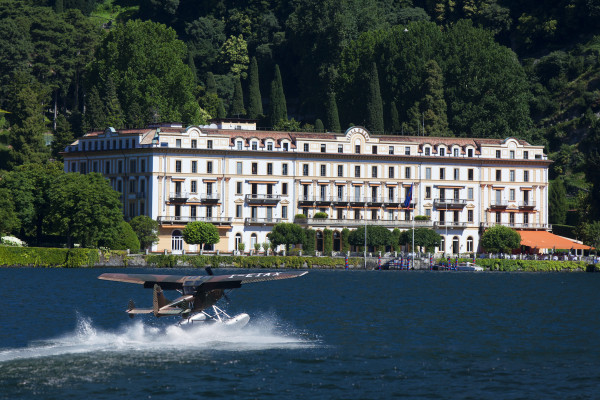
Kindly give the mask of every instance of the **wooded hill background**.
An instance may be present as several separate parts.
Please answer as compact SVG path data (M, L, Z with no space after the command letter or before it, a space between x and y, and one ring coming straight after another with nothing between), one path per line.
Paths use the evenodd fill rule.
M59 151L76 137L91 129L141 127L151 122L201 123L218 116L257 118L259 127L290 130L342 131L351 125L362 125L375 134L520 138L543 145L554 163L551 168L550 222L565 228L569 235L582 236L600 216L600 123L600 0L515 1L511 0L109 0L0 0L0 169L8 171L28 162L45 163L49 158L60 159Z

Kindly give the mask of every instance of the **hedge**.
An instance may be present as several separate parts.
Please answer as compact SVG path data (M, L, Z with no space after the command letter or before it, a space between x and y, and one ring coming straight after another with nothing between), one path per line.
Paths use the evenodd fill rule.
M496 259L477 259L476 264L490 270L497 271L520 271L535 272L558 271L574 271L579 270L586 271L587 263L583 261L564 261L542 260Z
M47 267L93 267L99 260L99 253L97 249L72 248L74 249L52 248L20 247L10 247L0 246L0 266L24 266Z
M199 255L194 256L180 255L147 255L146 260L147 264L161 268L172 268L182 264L188 263L198 268L209 266L216 268L221 266L225 267L232 266L240 268L288 268L293 269L312 268L313 266L326 267L332 267L345 268L345 258L315 257L269 256L227 256L215 255L211 256ZM362 259L356 258L349 258L349 265L356 267L362 264Z

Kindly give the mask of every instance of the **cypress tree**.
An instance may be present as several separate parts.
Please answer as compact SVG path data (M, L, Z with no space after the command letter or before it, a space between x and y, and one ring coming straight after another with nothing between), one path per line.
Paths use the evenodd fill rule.
M263 113L261 93L260 94L259 78L257 62L254 56L251 61L249 73L249 92L248 113L248 117L252 119L258 119Z
M370 77L369 75L367 106L367 128L375 132L381 133L384 131L383 112L383 107L378 76L377 68L375 63L373 62Z
M231 115L236 116L240 116L245 115L246 111L244 108L243 95L241 80L239 76L238 76L235 83Z
M56 0L54 5L54 9L56 14L62 14L64 10L64 1L62 0Z
M196 84L198 80L197 73L197 67L196 69L194 58L191 49L188 49L188 59L187 63L191 71L192 71L194 81Z
M219 101L217 111L217 117L218 119L222 119L226 118L226 114L225 109L223 103L221 99L219 99Z
M85 130L88 131L105 128L105 112L104 107L99 94L97 87L93 86L86 98L86 107L84 121L85 121L84 126Z
M120 130L124 125L124 118L122 109L116 93L116 87L113 80L109 77L106 83L106 94L104 103L105 105L105 124L106 124Z
M316 119L314 127L314 131L320 133L325 131L323 123L321 120L322 119Z
M206 76L206 92L208 93L212 93L216 94L217 93L216 84L214 77L215 76L211 73L213 72L208 72Z
M283 88L281 76L279 66L275 64L275 73L273 81L271 83L271 89L270 98L271 108L270 121L272 127L276 126L281 120L287 121L287 109L285 96Z
M340 132L341 128L336 100L335 93L331 92L328 94L327 111L327 121L326 119L328 129L333 132Z
M567 194L562 177L559 177L551 182L548 199L549 203L549 222L555 224L565 224L566 220L567 208L566 196Z
M401 129L398 112L395 101L392 101L390 107L390 112L391 124L390 129L392 133L396 133L400 131Z
M424 115L425 133L432 136L446 136L450 134L448 130L447 112L447 106L444 98L443 81L443 77L441 69L435 60L429 60L425 66L427 77L425 81L425 94L421 102L421 109Z

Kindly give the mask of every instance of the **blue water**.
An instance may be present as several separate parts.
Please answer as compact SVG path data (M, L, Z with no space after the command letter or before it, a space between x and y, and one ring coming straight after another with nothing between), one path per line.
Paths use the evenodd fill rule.
M173 319L145 316L131 320L123 312L130 297L140 306L151 306L151 291L138 285L96 280L102 272L201 274L201 270L0 269L2 310L0 314L0 399L32 398L75 399L153 398L158 399L235 398L262 399L377 399L388 398L433 399L587 399L600 398L600 274L572 273L492 273L385 271L313 271L298 279L250 284L231 292L231 303L223 305L231 315L245 311L252 317L248 326L240 330L217 327L201 327L185 331L172 325Z

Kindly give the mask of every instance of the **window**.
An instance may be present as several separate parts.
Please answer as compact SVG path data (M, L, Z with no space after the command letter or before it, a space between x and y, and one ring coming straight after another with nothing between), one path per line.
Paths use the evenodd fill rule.
M253 162L251 166L251 171L252 175L257 175L258 171L258 163L254 162Z
M524 171L524 182L529 182L529 171Z
M273 164L271 163L267 163L267 175L272 175L273 173Z
M431 151L430 147L425 147L425 156L430 156L431 152Z
M459 150L458 148L454 148L453 151L453 156L455 157L459 157Z
M529 153L528 151L524 151L523 154L523 159L526 159L526 161L529 157Z
M242 205L238 204L237 206L236 204L236 218L241 218L242 216Z
M378 154L377 147L378 146L374 145L372 147L372 154Z
M515 170L510 170L509 173L509 180L512 182L516 181L515 180Z
M136 183L135 179L130 179L129 182L129 191L130 193L134 193L136 192L135 187L136 189Z
M471 222L470 223L474 222L474 211L472 210L467 210L467 222Z
M425 197L426 199L430 199L431 197L431 188L430 186L426 186L425 189Z
M439 173L439 178L440 180L444 180L445 178L445 168L440 168Z
M474 169L468 169L468 179L469 181L473 181L474 179Z
M193 180L192 182L191 180L191 192L193 193L197 193L197 181Z
M343 165L338 165L337 168L337 176L339 177L343 177Z
M510 189L509 194L509 198L511 201L515 201L515 189Z
M356 154L360 154L361 151L360 146L361 145L355 145L355 152Z
M252 141L251 144L251 149L254 151L258 150L258 142L256 141Z
M425 171L425 179L431 179L431 168L429 167L427 167Z
M273 151L273 142L269 141L267 144L267 150L269 151Z
M326 151L326 144L321 144L320 149L321 153L325 153Z
M213 140L207 140L207 149L213 149Z
M206 209L206 215L207 219L212 218L213 214L213 207L211 206L207 206Z
M179 173L181 172L181 161L179 160L177 160L175 166L175 171Z
M309 174L309 165L307 164L303 164L303 176L308 176Z
M388 167L388 177L391 179L393 179L395 174L395 168L393 167Z
M191 141L191 148L195 148L193 149L197 148L197 140L193 139Z
M308 143L304 143L303 147L304 151L304 152L308 152L309 150L309 145Z
M443 157L444 155L445 157L445 148L440 148L439 151L439 155Z
M405 149L405 155L410 155L411 153L411 148L408 146L406 146Z
M243 141L239 140L237 142L236 140L237 150L242 150L243 148Z
M406 179L410 179L411 177L411 167L405 167L405 177Z
M236 165L236 172L239 176L240 175L243 173L243 163L241 162L237 162Z
M389 146L389 155L394 155L394 146Z
M524 213L523 216L523 221L525 225L529 223L529 213Z
M513 150L511 150L509 154L510 154L510 159L515 159L515 151Z
M119 174L121 174L123 171L123 161L121 160L119 160L117 164L118 168L117 169ZM181 167L181 164L178 166ZM85 173L84 171L83 173ZM180 164L180 161L179 162Z
M509 216L509 223L512 227L515 223L515 213L510 213Z
M105 174L110 174L110 161L106 161L105 164ZM75 172L73 170L73 166L76 164L72 164L71 172Z
M288 174L288 164L282 164L282 175L287 176Z
M469 236L467 239L467 252L473 252L473 238Z
M282 182L282 195L287 195L288 193L288 183L284 182L283 184Z
M176 146L177 148L181 148L181 139L176 139ZM128 141L126 141L126 144L128 144Z
M238 181L237 183L236 181L236 194L242 194L242 182Z
M338 153L343 153L343 146L342 144L338 144Z
M140 160L140 172L146 172L146 161L147 160L144 159Z
M281 214L283 219L287 219L288 217L288 207L286 206L282 206Z
M355 177L359 178L360 176L360 166L355 166Z
M193 173L197 173L197 161L192 161L191 164L191 172Z
M207 172L208 174L212 174L213 172L213 162L211 161L207 161Z
M326 175L326 166L327 165L323 164L321 165L320 166L320 176L325 177Z
M496 150L496 158L501 158L501 152L500 150Z
M376 166L372 166L372 178L377 178L378 172L378 167Z
M425 214L430 220L431 218L431 209L427 208L426 210L425 208Z
M474 193L473 188L468 188L467 191L467 199L469 200L473 200L473 195Z
M470 148L468 149L467 150L467 156L469 157L473 157L474 155L474 150Z
M460 169L456 168L454 170L454 180L457 181L459 180L459 170Z
M283 145L283 149L284 151L288 151L289 150L289 146L288 142L284 142Z
M495 218L495 222L497 223L501 223L501 212L496 212Z
M501 170L496 170L496 181L501 181L502 178L501 177L502 173L501 175Z

